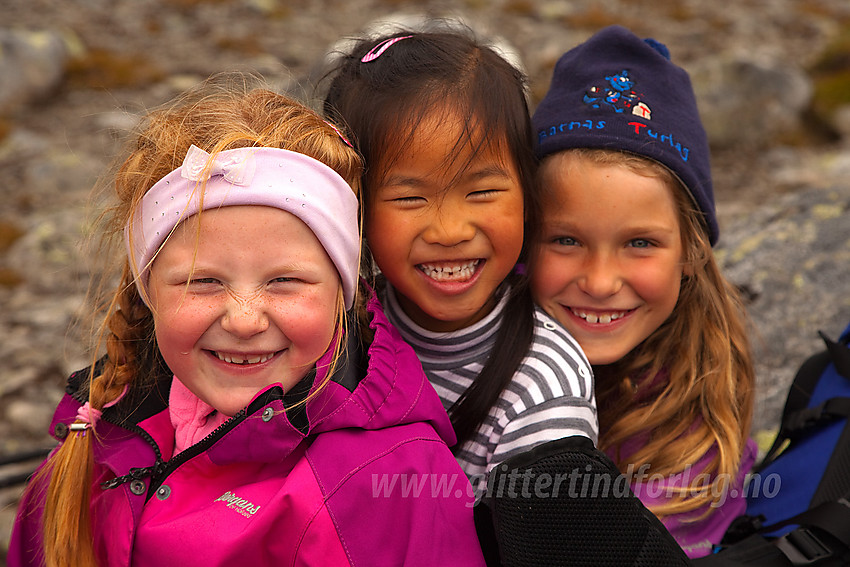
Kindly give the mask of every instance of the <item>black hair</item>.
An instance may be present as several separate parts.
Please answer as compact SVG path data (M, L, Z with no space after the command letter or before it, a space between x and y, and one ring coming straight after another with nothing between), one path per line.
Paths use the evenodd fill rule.
M531 259L527 249L535 242L539 226L540 206L534 178L537 164L532 147L532 131L526 97L526 79L523 73L512 65L494 49L480 42L468 28L454 28L434 31L398 31L387 35L359 40L350 52L343 54L329 74L332 78L324 99L325 116L349 131L365 162L362 196L365 219L370 208L370 188L377 182L415 133L417 125L437 112L449 112L465 122L456 148L469 144L473 155L495 144L512 156L523 190L525 219L524 244L519 261L527 264ZM534 331L534 307L525 270L513 270L498 289L497 294L510 293L494 347L483 368L472 384L448 411L458 440L456 449L472 437L512 378L530 348ZM360 60L384 41L405 36L374 60L365 63ZM366 274L375 273L367 243L364 252Z

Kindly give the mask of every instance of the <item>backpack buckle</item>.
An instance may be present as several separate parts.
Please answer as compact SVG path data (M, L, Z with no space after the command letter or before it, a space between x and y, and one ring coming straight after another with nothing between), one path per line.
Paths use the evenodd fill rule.
M818 561L833 556L832 550L808 528L800 527L775 540L775 544L795 566L815 565Z

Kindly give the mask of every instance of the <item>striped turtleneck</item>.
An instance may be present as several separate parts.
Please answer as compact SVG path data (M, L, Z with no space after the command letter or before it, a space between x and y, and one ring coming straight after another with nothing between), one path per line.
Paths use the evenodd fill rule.
M592 373L588 361L572 336L541 309L536 307L534 338L529 352L473 437L455 452L457 459L468 476L483 476L499 463L543 443L571 435L584 435L597 442L598 428ZM447 410L452 406L478 375L495 345L496 336L503 317L507 300L505 295L487 316L466 328L450 332L432 332L414 323L403 311L391 286L387 285L382 298L388 318L417 354L429 379Z

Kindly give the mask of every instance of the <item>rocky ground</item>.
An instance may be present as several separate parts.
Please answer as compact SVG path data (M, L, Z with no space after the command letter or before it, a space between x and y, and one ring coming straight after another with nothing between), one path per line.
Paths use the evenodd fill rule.
M759 397L755 424L757 432L775 427L787 386L798 363L818 346L818 328L835 337L850 320L850 220L850 94L850 80L828 91L822 85L835 74L850 73L850 56L841 47L850 35L850 4L843 0L744 0L719 4L694 0L509 0L449 2L306 0L2 0L0 7L0 335L0 456L51 443L44 432L67 372L88 364L84 326L71 326L81 313L93 257L81 245L91 221L86 206L90 189L142 112L213 73L230 70L260 73L276 87L310 98L327 49L343 37L355 35L376 19L411 18L416 14L462 17L481 33L499 36L512 45L530 77L532 106L544 94L556 57L606 24L619 23L667 43L676 61L692 73L712 147L721 236L717 251L730 278L746 291L758 352ZM19 489L0 489L0 565ZM0 481L12 470L0 467Z

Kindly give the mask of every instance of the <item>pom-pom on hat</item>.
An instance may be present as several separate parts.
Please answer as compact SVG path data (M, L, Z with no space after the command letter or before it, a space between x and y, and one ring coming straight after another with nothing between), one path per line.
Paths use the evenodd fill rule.
M550 88L533 115L533 125L537 135L535 151L539 159L568 148L603 148L627 151L655 160L670 169L682 180L705 219L711 244L715 245L719 234L711 179L708 140L701 122L689 75L685 70L672 63L667 47L652 39L642 40L623 27L611 26L601 30L584 43L565 53L556 64Z

